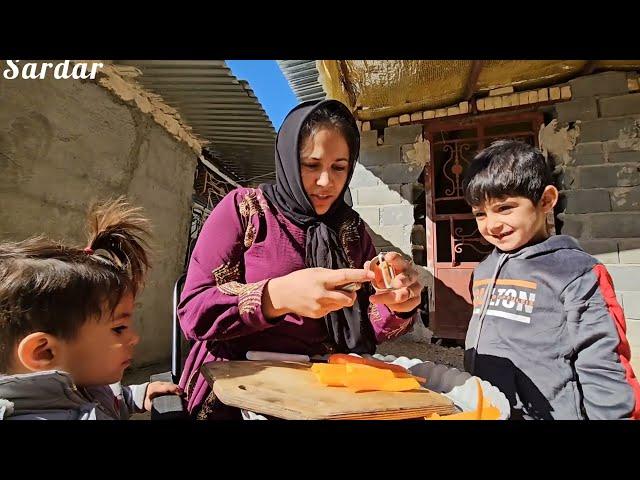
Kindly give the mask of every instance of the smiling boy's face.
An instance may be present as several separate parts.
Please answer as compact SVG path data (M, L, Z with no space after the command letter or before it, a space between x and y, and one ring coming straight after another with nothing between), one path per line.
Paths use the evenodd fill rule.
M490 243L502 251L508 252L516 250L531 242L544 240L548 235L546 221L547 213L551 211L557 200L558 193L554 186L547 186L537 206L528 198L520 196L512 196L489 199L482 204L471 209L477 221L479 233Z

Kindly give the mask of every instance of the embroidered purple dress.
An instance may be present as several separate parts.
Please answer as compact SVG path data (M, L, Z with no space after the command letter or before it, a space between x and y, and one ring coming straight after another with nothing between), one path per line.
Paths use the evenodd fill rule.
M247 351L252 350L305 354L324 354L333 350L323 319L312 319L290 314L270 321L264 317L261 306L262 292L268 280L305 268L305 233L289 221L268 202L259 189L239 188L229 193L214 209L204 225L191 258L179 308L180 323L186 338L196 341L186 361L180 385L186 391L189 411L200 408L212 391L200 371L203 363L219 360L244 360ZM375 249L362 221L342 225L338 235L353 268L362 268L365 261L375 256ZM378 343L394 338L406 332L415 317L401 319L383 305L370 305L368 315Z

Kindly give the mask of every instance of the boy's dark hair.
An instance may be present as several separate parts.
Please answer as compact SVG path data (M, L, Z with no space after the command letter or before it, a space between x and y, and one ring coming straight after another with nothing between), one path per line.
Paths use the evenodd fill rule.
M545 158L539 149L521 141L511 140L499 140L479 152L472 161L463 180L463 186L466 201L472 206L479 206L488 199L509 196L519 196L526 197L536 205L541 198L545 187L553 184L552 172Z
M131 292L134 296L144 283L144 277L149 265L146 238L149 232L149 221L141 215L141 209L132 207L121 198L94 206L90 210L88 220L88 242L86 247L69 247L40 236L19 242L0 243L0 372L7 372L12 355L20 340L31 333L40 331L66 339L73 339L79 329L88 319L99 317L105 308L113 310L126 292Z

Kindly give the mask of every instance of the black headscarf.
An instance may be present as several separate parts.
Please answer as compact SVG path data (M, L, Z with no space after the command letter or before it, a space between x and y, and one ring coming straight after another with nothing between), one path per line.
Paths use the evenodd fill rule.
M346 203L344 199L359 153L360 138L355 120L347 107L339 101L333 100L303 102L291 111L285 119L278 133L275 152L276 174L276 185L264 184L260 186L268 200L278 208L287 219L306 231L306 251L305 266L310 267L322 267L330 269L350 268L346 254L338 237L340 226L349 219L358 219L358 214ZM352 123L356 137L355 148L350 148L349 172L343 190L326 214L321 215L317 214L303 187L300 170L300 133L304 123L311 113L319 107L342 110ZM325 318L327 328L337 350L342 352L371 353L375 352L375 340L373 330L367 315L369 291L366 287L357 292L357 299L353 306L329 313Z

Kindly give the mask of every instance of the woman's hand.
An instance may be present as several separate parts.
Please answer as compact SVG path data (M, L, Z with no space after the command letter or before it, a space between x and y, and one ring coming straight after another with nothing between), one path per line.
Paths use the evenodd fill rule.
M269 281L263 293L263 312L266 318L276 318L287 313L291 313L310 318L320 318L333 311L352 306L356 299L356 292L341 291L339 287L353 282L362 283L371 281L374 277L374 273L364 269L343 269L333 270L322 268L306 268Z
M423 288L419 281L418 273L413 263L404 259L402 255L396 252L390 252L385 255L384 259L394 270L396 274L391 283L391 288L394 290L378 292L370 297L371 303L387 305L393 312L409 312L421 303L421 292ZM374 267L374 273L375 279L372 283L376 290L385 288L381 275L378 268ZM370 261L367 261L364 266L365 271L371 271Z

